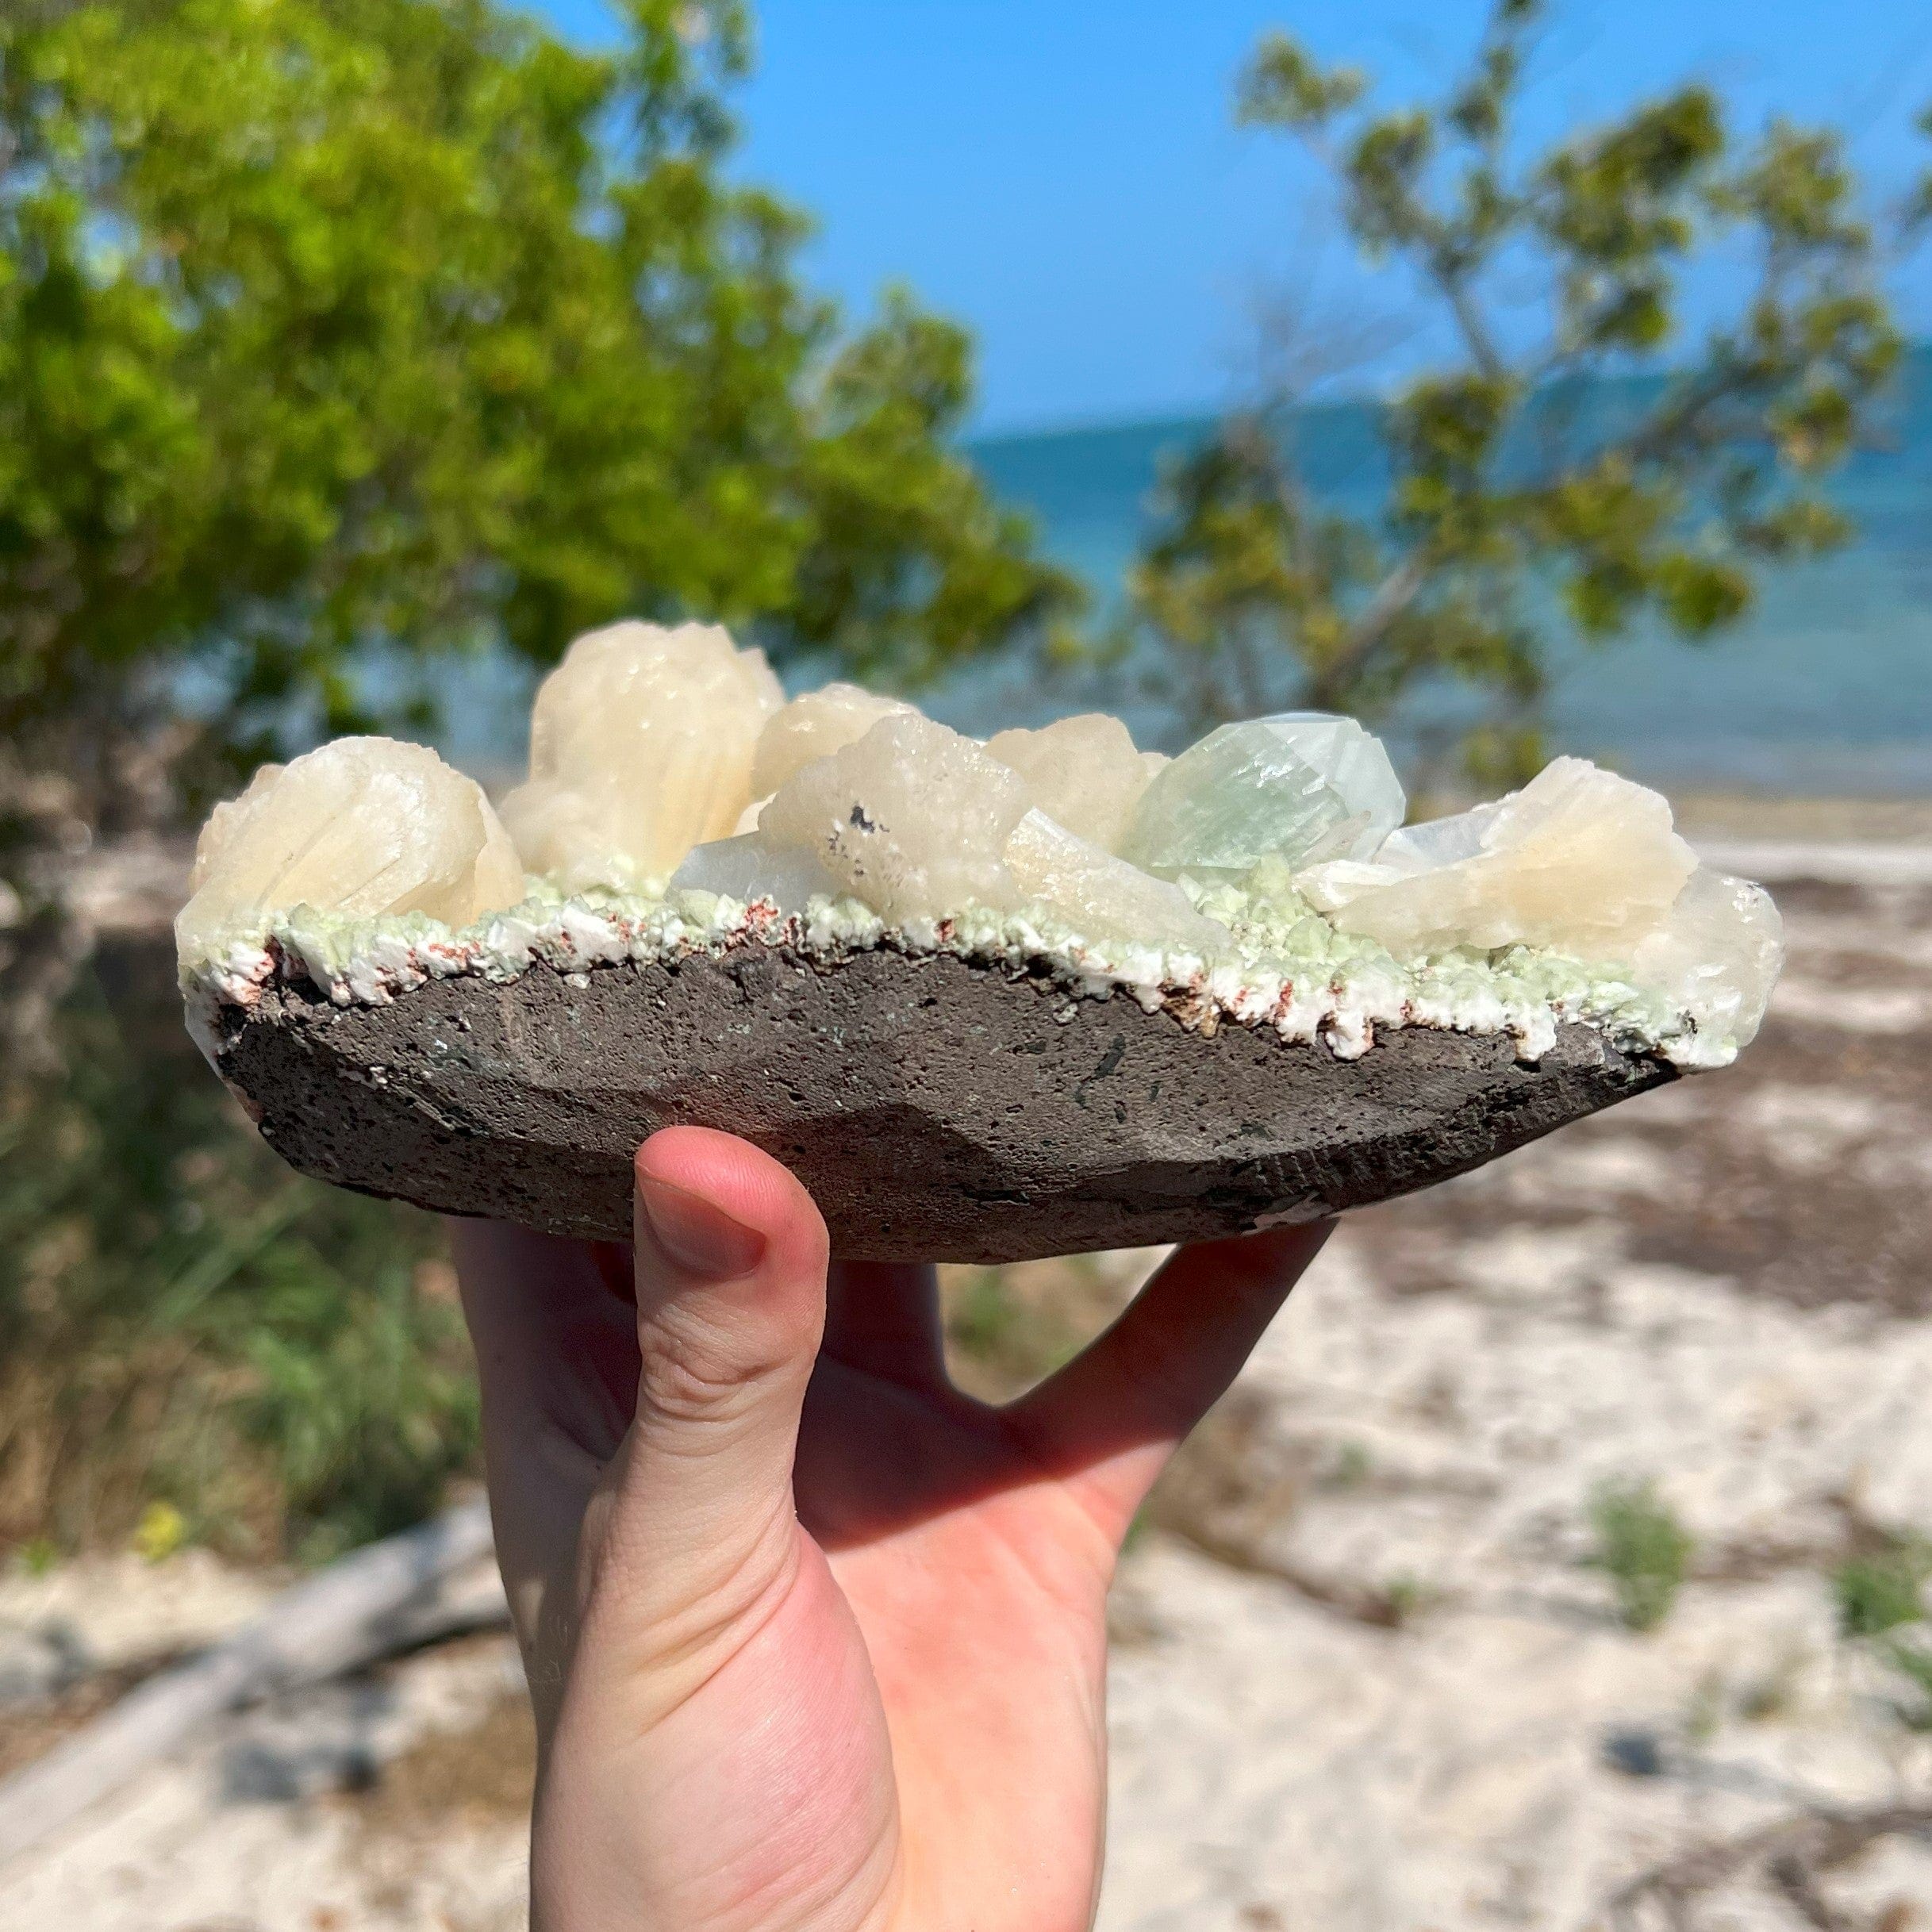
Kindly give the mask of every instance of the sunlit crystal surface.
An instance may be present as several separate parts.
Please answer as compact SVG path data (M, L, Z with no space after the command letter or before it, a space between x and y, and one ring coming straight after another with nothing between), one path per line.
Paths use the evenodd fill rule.
M1638 940L1657 928L1695 868L1695 855L1673 830L1669 805L1660 795L1576 758L1558 759L1524 789L1502 801L1481 829L1476 855L1362 890L1332 914L1339 927L1379 941L1401 957L1445 951L1460 944L1491 950L1515 943L1549 946L1592 959L1625 960ZM1461 850L1461 838L1444 834L1441 850Z
M1757 1032L1782 966L1784 949L1781 916L1762 887L1700 866L1692 876L1669 911L1661 930L1639 941L1630 956L1632 977L1696 1016L1702 1030L1746 1046Z
M835 682L792 701L769 719L759 740L751 779L753 797L761 801L769 797L805 764L853 744L884 717L911 711L912 707L850 683Z
M1143 794L1125 836L1123 853L1145 868L1166 875L1243 873L1269 855L1296 866L1331 858L1366 858L1400 823L1406 805L1402 790L1381 744L1353 720L1312 714L1290 714L1223 727L1167 765Z
M378 737L340 739L282 766L263 766L241 797L217 809L198 841L190 901L177 920L177 942L183 958L206 956L223 935L257 926L266 916L301 905L359 916L418 912L456 928L523 897L524 872L508 838L479 786L424 747Z
M1021 896L1001 857L1007 841L1031 802L1023 781L978 744L914 712L884 719L855 743L802 768L777 793L761 817L759 836L770 843L812 853L847 892L889 920L937 920L972 905L1007 908Z
M1131 814L1154 774L1169 762L1158 755L1139 752L1123 722L1104 713L1074 716L1036 730L1016 729L1001 732L987 742L987 751L1020 773L1040 810L1066 830L1111 853L1120 850Z
M801 912L814 896L839 897L844 889L837 877L820 863L815 855L801 847L775 846L755 832L701 845L688 855L670 880L670 889L705 891L747 905L763 899L788 915Z
M752 796L750 772L764 723L782 703L782 692L761 651L738 651L724 629L689 624L674 629L628 622L579 638L540 689L532 718L530 781L504 801L503 813L525 864L574 889L591 884L628 885L666 876L694 845L731 834Z
M1043 902L1085 935L1129 939L1172 951L1212 955L1226 948L1231 939L1227 928L1201 916L1179 887L1152 876L1070 831L1037 809L1023 816L1005 847L1005 862L1026 897Z

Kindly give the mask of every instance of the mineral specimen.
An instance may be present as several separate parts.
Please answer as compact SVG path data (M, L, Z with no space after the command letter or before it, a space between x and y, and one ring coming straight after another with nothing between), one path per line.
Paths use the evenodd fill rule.
M764 659L715 628L631 624L578 640L537 697L528 778L496 817L478 788L421 747L356 739L266 770L204 832L179 943L195 1035L298 1166L367 1189L578 1234L622 1231L635 1140L670 1120L741 1131L789 1161L821 1200L843 1254L985 1259L1241 1231L1383 1197L1454 1172L1688 1068L1720 1065L1757 1031L1782 959L1777 912L1759 888L1699 868L1660 796L1577 759L1560 759L1517 793L1454 816L1404 828L1404 793L1382 747L1352 720L1294 713L1222 728L1170 763L1139 751L1119 720L1092 714L977 743L897 701L835 684L786 704Z
M1632 978L1697 1019L1703 1030L1741 1048L1754 1039L1784 962L1782 918L1763 887L1700 866L1685 884L1660 929L1638 939L1628 957Z
M1298 866L1327 859L1365 859L1401 824L1407 801L1382 746L1353 720L1313 713L1292 713L1222 727L1165 767L1142 793L1125 834L1123 854L1146 870L1167 876L1239 875L1271 855Z
M1121 721L1103 714L1083 714L1035 730L1014 729L999 733L987 742L988 754L1008 765L1027 782L1035 805L1060 826L1109 852L1119 852L1132 812L1156 774L1169 762L1159 755L1139 752Z
M1393 862L1343 874L1317 869L1312 883L1340 929L1377 940L1400 958L1469 947L1492 951L1514 945L1552 946L1590 959L1627 959L1637 942L1657 929L1696 866L1691 848L1673 831L1669 805L1661 796L1578 759L1561 758L1500 804L1410 835L1398 848Z
M883 717L910 712L913 708L900 701L882 697L849 683L833 682L792 701L768 720L759 739L751 778L751 789L755 800L765 801L805 765L853 744Z
M524 871L506 832L479 787L423 747L369 736L339 740L282 765L263 766L240 798L217 807L198 840L188 902L176 920L177 947L184 961L213 957L231 938L258 935L273 916L303 906L360 918L418 912L455 928L466 926L482 913L516 904L524 894Z
M809 852L847 893L891 921L933 923L973 907L1007 908L1024 897L1002 857L1008 839L1031 804L1022 779L974 742L912 712L888 717L835 754L805 766L778 789L761 816L759 835L773 846Z
M672 630L631 621L580 637L540 689L532 716L529 781L504 801L501 812L527 867L571 891L592 885L624 888L665 879L695 844L732 834L751 798L753 759L767 719L782 706L782 693L759 651L737 651L725 630L689 624Z
M1080 934L1134 942L1179 954L1192 953L1209 960L1227 952L1232 942L1227 928L1200 915L1178 886L1154 877L1075 834L1036 808L1023 816L1005 845L1004 862L1023 893L1059 914Z

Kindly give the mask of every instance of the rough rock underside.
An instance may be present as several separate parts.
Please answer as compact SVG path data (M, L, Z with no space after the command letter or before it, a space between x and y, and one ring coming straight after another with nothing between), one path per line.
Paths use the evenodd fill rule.
M787 1164L814 1194L841 1257L990 1262L1235 1234L1381 1201L1469 1170L1564 1124L1677 1077L1662 1058L1622 1052L1592 1027L1567 1024L1537 1064L1519 1063L1511 1038L1415 1026L1385 1031L1364 1058L1338 1061L1327 1047L1232 1024L1206 1035L1125 997L1071 993L1062 982L946 954L866 949L835 962L757 943L656 962L626 962L570 974L537 965L504 984L472 975L428 981L386 1004L336 1004L308 981L277 976L252 1008L221 1009L219 1063L280 1154L306 1173L368 1193L573 1235L628 1238L632 1152L646 1135L669 1123L701 1123L745 1135Z

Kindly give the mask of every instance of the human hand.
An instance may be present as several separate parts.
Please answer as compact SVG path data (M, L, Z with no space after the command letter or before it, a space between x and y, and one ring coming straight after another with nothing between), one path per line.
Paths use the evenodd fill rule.
M946 1377L933 1271L910 1265L828 1264L824 1223L802 1187L775 1160L723 1133L674 1127L640 1150L634 1255L473 1222L455 1224L458 1258L482 1375L486 1461L498 1550L531 1685L540 1739L531 1872L536 1932L1080 1932L1097 1900L1104 1803L1105 1596L1132 1515L1177 1445L1227 1386L1325 1237L1318 1226L1181 1250L1085 1353L1016 1404L996 1409L963 1395Z

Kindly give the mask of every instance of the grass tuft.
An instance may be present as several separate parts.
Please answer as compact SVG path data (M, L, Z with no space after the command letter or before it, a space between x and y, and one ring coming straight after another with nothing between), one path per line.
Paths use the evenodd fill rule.
M1620 1619L1629 1629L1642 1633L1654 1630L1667 1620L1686 1577L1694 1541L1649 1481L1606 1484L1592 1498L1591 1516L1596 1547L1591 1560L1610 1577Z

